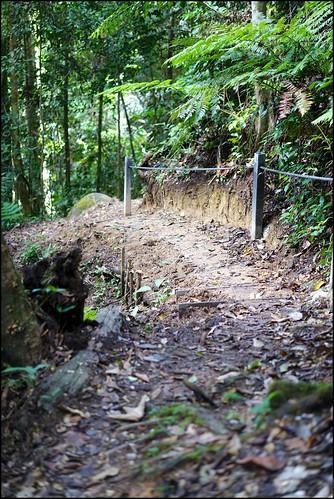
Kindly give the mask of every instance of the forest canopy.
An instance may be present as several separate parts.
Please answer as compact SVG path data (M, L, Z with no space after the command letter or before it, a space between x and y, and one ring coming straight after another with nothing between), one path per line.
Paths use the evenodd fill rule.
M198 167L231 166L242 175L258 149L265 152L268 166L279 170L325 177L332 177L332 25L333 3L325 1L252 2L222 1L195 2L173 1L42 1L6 1L1 3L2 169L2 227L7 227L19 221L66 215L75 202L91 191L122 198L124 157L131 155L136 163L148 153L173 161L190 158ZM281 218L288 226L288 244L299 247L307 242L317 249L318 262L326 262L332 247L331 210L331 182L301 181L282 175L269 175L267 190L279 203ZM145 189L139 177L134 174L134 196L141 196ZM225 180L216 176L217 183Z

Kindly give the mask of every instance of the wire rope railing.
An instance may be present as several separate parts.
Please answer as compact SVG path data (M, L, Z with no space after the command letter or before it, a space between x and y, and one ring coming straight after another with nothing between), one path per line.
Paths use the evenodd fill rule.
M271 168L265 166L265 152L256 152L254 156L254 161L253 165L247 165L245 169L253 169L253 184L252 207L252 213L250 233L252 239L261 239L263 236L263 216L264 198L265 172L275 173L284 176L296 177L301 179L333 182L333 178L289 172ZM176 171L190 172L191 171L221 171L225 170L234 171L240 171L240 168L219 167L209 168L200 168L170 167L159 163L150 167L133 165L131 157L127 156L125 159L124 182L124 216L131 215L131 169L146 170L163 170L167 172ZM332 256L330 280L330 289L333 285L333 256Z

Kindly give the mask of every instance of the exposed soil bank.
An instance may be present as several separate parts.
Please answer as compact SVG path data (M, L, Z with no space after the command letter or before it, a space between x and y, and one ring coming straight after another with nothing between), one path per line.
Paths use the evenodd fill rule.
M150 182L144 199L144 206L150 208L161 208L178 212L183 212L188 215L198 218L204 222L215 222L227 227L237 226L249 230L251 226L252 208L252 188L253 180L251 175L222 184L211 180L199 173L193 173L185 178L165 179L161 186L157 181ZM282 246L284 229L275 216L264 228L263 237L270 248L275 249ZM270 218L269 212L266 218Z

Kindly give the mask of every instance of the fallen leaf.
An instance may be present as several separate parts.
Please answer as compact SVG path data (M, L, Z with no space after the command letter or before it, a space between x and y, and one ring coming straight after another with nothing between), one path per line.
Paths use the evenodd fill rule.
M118 467L110 466L108 466L96 475L92 476L90 479L90 481L94 483L102 480L109 476L109 477L113 477L118 475L120 470Z
M36 488L35 488L31 486L29 486L22 488L20 491L16 493L15 497L20 498L25 498L34 497L34 496L36 492Z
M82 418L88 418L90 417L90 413L81 411L82 410L72 408L63 404L62 404L58 407L61 408L63 411L68 412L71 414L78 415Z
M160 315L159 316L159 320L162 320L170 315L170 312L166 312Z
M264 346L264 342L260 341L262 340L257 340L255 337L253 340L253 346L256 348L262 348Z
M238 371L233 371L229 372L216 378L216 381L220 383L224 383L227 379L232 378L234 378L240 376L242 373Z
M150 381L148 376L146 374L142 373L134 372L133 374L138 378L142 380L143 381L148 382Z
M317 281L313 288L314 291L316 291L324 285L326 284L326 282L322 280L318 280L320 281Z
M139 421L143 417L145 410L145 405L149 398L146 394L144 394L141 399L137 407L126 407L126 405L123 409L125 410L126 414L121 413L118 411L108 413L107 416L112 419L115 419L131 421Z
M303 318L303 314L301 312L295 311L297 312L292 312L288 314L289 318L290 318L294 321L298 321L302 319Z
M105 371L106 374L120 374L120 368L119 366L115 366L115 367L110 368Z
M158 388L154 389L151 395L151 399L154 400L159 397L160 393L161 395L162 388L160 387L156 387Z
M296 449L300 449L305 448L305 441L298 437L294 437L292 438L286 439L284 443L287 449L291 450Z
M276 458L275 456L248 456L244 458L237 461L238 464L252 465L256 465L261 467L269 471L277 471L283 469L286 463L285 460Z

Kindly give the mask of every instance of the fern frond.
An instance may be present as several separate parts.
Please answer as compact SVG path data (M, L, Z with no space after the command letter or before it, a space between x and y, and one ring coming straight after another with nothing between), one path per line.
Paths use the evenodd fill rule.
M23 216L22 211L20 206L15 203L5 201L1 203L1 220L5 222L14 222L18 220Z
M333 123L333 109L332 107L323 113L316 119L312 121L312 124L316 125L327 122L331 124Z
M296 104L301 114L301 116L304 116L306 112L310 109L313 103L313 99L307 91L299 90L296 93Z
M309 110L313 103L313 100L310 94L306 89L304 85L302 86L297 86L290 81L285 81L285 86L287 89L281 96L279 106L279 119L284 118L289 115L293 107L296 106L302 117Z

